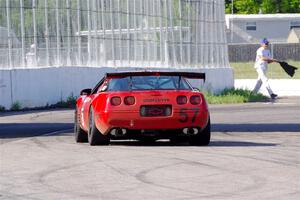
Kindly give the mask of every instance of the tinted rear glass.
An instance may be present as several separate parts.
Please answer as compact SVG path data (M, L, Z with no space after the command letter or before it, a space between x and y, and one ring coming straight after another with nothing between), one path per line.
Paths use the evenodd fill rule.
M139 90L178 90L176 89L184 90L188 90L192 89L190 87L184 78L181 79L179 84L179 77L177 76L134 76L130 77L120 78L114 78L109 81L108 90L109 91L118 91Z

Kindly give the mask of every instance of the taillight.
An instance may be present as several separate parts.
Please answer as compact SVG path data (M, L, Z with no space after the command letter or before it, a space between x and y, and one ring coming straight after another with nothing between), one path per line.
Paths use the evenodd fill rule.
M132 96L127 96L126 98L125 96L124 103L127 105L131 105L135 104L135 98Z
M200 104L201 100L200 96L191 96L190 99L190 103L194 105L196 105Z
M177 103L180 105L186 104L187 102L187 97L185 96L178 96L177 99Z
M112 97L110 101L110 102L113 106L117 106L121 104L121 99L122 98L118 97L114 96L116 97Z

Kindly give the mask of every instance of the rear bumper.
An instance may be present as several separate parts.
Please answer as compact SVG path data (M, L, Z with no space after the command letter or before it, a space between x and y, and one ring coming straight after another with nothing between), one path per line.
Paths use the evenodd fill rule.
M181 129L189 127L197 127L204 128L207 124L209 116L209 112L206 110L180 109L182 110L174 110L171 116L163 117L142 117L139 112L132 112L134 111L128 112L124 111L120 112L102 112L96 113L96 125L100 132L104 134L108 134L111 129L116 128L121 128L129 130L156 130L177 129Z

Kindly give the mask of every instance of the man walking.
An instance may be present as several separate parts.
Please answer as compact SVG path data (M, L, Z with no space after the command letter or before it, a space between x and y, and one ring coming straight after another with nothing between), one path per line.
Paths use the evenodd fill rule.
M272 58L270 52L269 48L268 50L269 41L265 38L261 41L261 47L257 49L256 56L256 61L254 67L256 70L258 74L258 78L254 90L253 88L253 92L257 93L263 84L264 86L267 90L271 98L274 99L278 96L277 95L273 93L273 92L268 82L268 79L266 75L268 68L268 63L276 62L280 62L277 60Z

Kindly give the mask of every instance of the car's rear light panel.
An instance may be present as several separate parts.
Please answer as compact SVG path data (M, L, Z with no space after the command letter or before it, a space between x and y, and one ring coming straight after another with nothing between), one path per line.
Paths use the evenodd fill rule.
M136 101L134 96L127 96L122 99L122 98L118 96L115 96L111 97L110 101L111 105L116 106L121 105L122 103L122 102L126 105L134 105Z
M186 104L188 99L187 98L186 96L178 96L177 99L177 104L182 105Z
M201 103L201 97L199 95L195 95L188 97L189 96L179 95L181 96L177 96L176 100L178 105L183 105L187 104L198 105Z
M110 101L111 105L116 106L120 105L121 103L122 102L120 97L116 96L112 97Z
M201 103L201 97L197 95L194 95L190 97L190 103L193 105L197 105Z
M131 96L128 96L124 98L124 104L127 105L134 105L135 103L135 97Z

